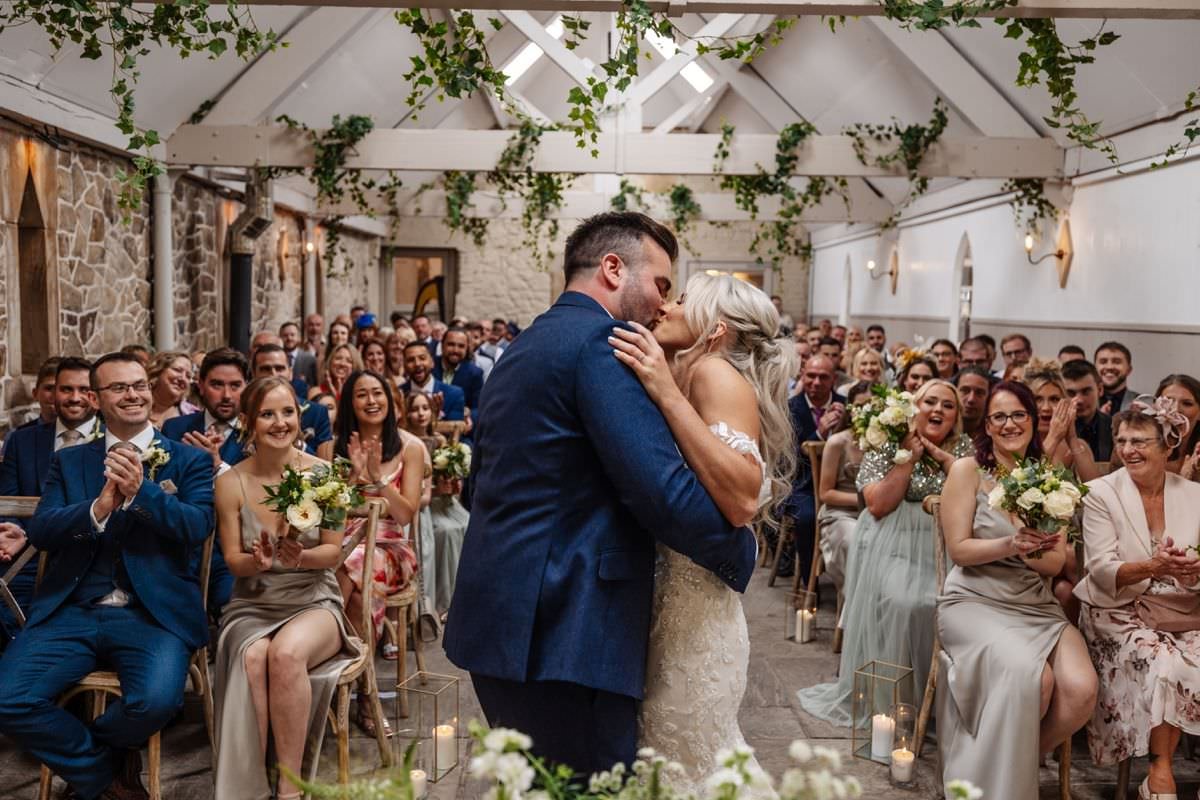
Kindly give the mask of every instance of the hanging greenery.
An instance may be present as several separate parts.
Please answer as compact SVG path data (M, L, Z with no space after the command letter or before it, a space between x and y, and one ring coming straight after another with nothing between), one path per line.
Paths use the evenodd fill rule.
M553 244L559 232L559 223L555 216L562 207L564 200L564 192L576 178L576 174L535 172L532 167L543 133L552 129L525 119L509 140L494 170L488 174L488 180L500 194L501 202L506 203L508 197L515 196L523 200L521 222L524 235L522 243L533 255L535 265L543 269L554 257Z
M170 47L183 59L199 52L214 60L231 48L244 60L277 46L279 39L273 31L259 31L248 11L233 2L217 3L223 14L213 18L208 0L190 0L186 2L145 4L127 0L74 0L67 2L48 3L43 0L9 0L0 4L0 31L33 23L44 31L55 55L69 42L82 47L81 58L98 61L107 49L113 61L112 80L109 93L117 110L116 127L128 138L127 149L134 153L131 171L119 171L116 176L119 182L118 204L127 221L142 204L147 182L164 170L152 157L152 149L162 141L154 129L141 129L136 126L134 92L141 73L138 61L149 53L151 46Z
M640 210L646 207L645 198L645 192L639 187L633 184L626 178L621 176L618 193L610 199L610 205L613 210L618 211Z
M774 219L757 224L750 248L759 263L769 262L778 267L782 257L804 257L809 250L807 234L803 226L803 213L833 194L840 194L849 211L848 188L846 180L840 177L812 176L807 178L802 191L793 186L799 149L808 138L816 133L816 127L805 121L788 125L780 132L776 145L774 170L768 173L760 164L753 175L723 175L719 187L733 193L735 205L757 221L761 198L776 198L780 205ZM722 134L714 153L714 172L721 172L730 153L735 127L726 123L722 125Z
M1034 178L1032 179L1010 179L1003 184L1001 192L1014 194L1010 202L1017 224L1030 234L1036 235L1043 222L1054 220L1058 214L1058 209L1045 197L1045 180Z
M702 213L702 208L695 199L692 189L683 183L676 183L670 187L667 193L672 226L677 237L684 247L695 255L699 254L688 241L687 236L696 221L698 221Z
M442 221L453 232L459 232L469 237L477 247L483 247L486 240L489 219L480 217L468 213L473 207L472 196L476 189L476 172L446 171L441 178L445 194L446 214Z
M928 151L939 139L948 123L947 108L939 96L935 101L930 121L925 125L916 124L904 125L894 119L890 124L884 125L857 123L844 129L843 134L851 138L856 156L862 165L872 165L887 169L899 164L905 169L909 182L909 192L905 199L881 225L885 229L895 226L902 210L928 190L929 178L918 174L918 169ZM873 155L867 151L873 148L871 144L894 145L892 149Z
M1151 169L1156 169L1166 165L1173 156L1184 156L1200 136L1200 118L1194 118L1185 123L1183 132L1184 140L1173 143L1166 149L1161 159L1151 163ZM1200 87L1189 92L1184 104L1183 113L1188 114L1195 111L1200 105Z
M360 169L346 167L347 160L357 152L356 147L374 128L374 120L364 115L333 116L329 128L319 132L285 114L276 119L292 130L302 132L312 145L314 154L313 164L305 172L317 190L317 206L337 207L347 200L353 203L360 213L372 217L376 216L370 192L377 191L383 199L394 222L399 216L398 193L403 181L391 170L382 177L371 177ZM345 271L353 265L340 241L344 215L336 214L325 219L326 241L323 255L329 275L335 274L336 255L343 255ZM305 170L273 170L277 174L281 172Z

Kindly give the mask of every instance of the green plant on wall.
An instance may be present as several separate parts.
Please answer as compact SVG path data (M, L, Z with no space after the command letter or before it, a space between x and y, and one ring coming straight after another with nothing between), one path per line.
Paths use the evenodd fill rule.
M687 238L694 225L700 218L702 214L702 208L696 200L692 189L683 183L675 183L666 193L672 227L681 244L694 255L700 255L690 243Z
M553 244L559 232L559 223L556 216L563 206L565 191L577 177L572 174L533 171L533 164L544 133L554 128L540 125L525 119L510 138L498 161L496 168L488 174L488 180L499 193L503 204L510 197L517 197L522 201L521 223L524 234L522 244L531 252L536 266L543 269L554 257Z
M1055 220L1059 210L1045 197L1045 181L1041 179L1012 179L1005 182L1002 187L1002 192L1007 193L1011 192L1013 196L1010 202L1017 224L1030 234L1036 235L1043 222Z
M610 205L613 210L618 211L640 210L646 208L645 193L641 188L631 183L626 177L622 176L620 180L618 193L610 199Z

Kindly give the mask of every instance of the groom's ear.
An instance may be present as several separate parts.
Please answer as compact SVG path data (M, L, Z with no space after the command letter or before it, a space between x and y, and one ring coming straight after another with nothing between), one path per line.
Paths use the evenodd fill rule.
M601 259L599 269L599 276L605 286L612 290L619 288L628 270L622 259L616 253L608 252Z

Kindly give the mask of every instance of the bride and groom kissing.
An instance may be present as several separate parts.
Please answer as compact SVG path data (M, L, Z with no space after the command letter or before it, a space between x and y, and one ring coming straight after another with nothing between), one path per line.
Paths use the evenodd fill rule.
M794 437L787 409L787 387L794 356L789 343L778 340L779 317L765 293L731 277L694 276L680 300L667 303L677 243L671 231L640 213L610 212L583 221L567 240L564 258L566 292L509 346L484 388L475 440L472 509L445 634L445 649L452 662L468 671L489 724L519 729L534 738L534 753L586 775L634 760L638 748L649 747L684 766L694 789L716 769L716 752L744 744L736 719L745 688L749 646L740 600L757 562L757 543L748 526L787 494L795 461Z

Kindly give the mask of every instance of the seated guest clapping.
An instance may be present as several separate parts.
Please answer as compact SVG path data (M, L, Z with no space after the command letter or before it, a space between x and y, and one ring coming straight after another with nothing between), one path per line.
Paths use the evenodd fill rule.
M1089 444L1079 437L1076 425L1079 409L1075 402L1067 400L1067 391L1063 380L1060 366L1057 362L1041 360L1034 358L1025 367L1024 382L1034 394L1037 411L1036 435L1041 451L1049 455L1058 464L1072 469L1081 481L1087 482L1100 476L1100 470L1095 461Z
M190 653L208 641L208 631L197 577L189 568L190 555L210 533L212 520L212 463L205 453L159 437L149 421L152 397L145 369L134 355L115 353L100 358L91 369L91 384L107 426L104 438L59 451L51 462L38 511L25 528L30 544L51 556L26 624L0 660L0 729L66 781L79 798L117 800L147 796L140 784L137 750L181 708ZM115 669L123 692L94 723L84 723L56 704L57 696L97 668Z
M820 530L819 542L825 565L825 570L839 589L843 586L848 548L851 543L860 512L856 481L863 454L849 426L850 413L842 416L843 429L828 438L821 459L821 472L817 479L820 504L817 520ZM860 381L849 388L845 396L849 407L870 401L872 382ZM868 348L861 352L878 354Z
M1171 374L1162 379L1155 393L1155 397L1166 397L1175 401L1177 410L1189 421L1189 431L1185 438L1172 451L1167 467L1168 471L1178 473L1191 480L1200 479L1200 381L1188 374Z
M250 455L219 478L216 485L218 529L225 560L235 579L232 599L224 608L217 650L214 700L216 737L215 796L224 800L263 800L272 796L266 765L268 737L273 741L276 760L294 773L311 779L315 774L315 753L319 753L329 706L341 672L356 657L362 646L344 618L342 597L334 572L341 553L342 533L321 529L290 536L287 518L266 508L266 487L280 482L288 465L301 471L321 462L295 446L300 436L299 405L289 379L273 377L255 380L243 391L241 425ZM299 790L281 775L275 798L300 798Z
M946 681L936 694L938 736L944 780L967 779L981 788L987 798L1037 798L1039 755L1053 750L1087 722L1095 702L1097 680L1082 636L1068 621L1045 579L1056 575L1064 564L1067 542L1063 534L1044 535L1024 526L1008 512L990 506L988 496L1003 473L1016 468L1019 460L1042 456L1035 430L1036 410L1033 394L1023 384L1003 382L993 388L986 407L985 431L975 439L976 455L954 463L942 493L941 517L947 554L953 564L938 602L937 625L942 647L941 665Z
M1087 731L1093 761L1102 766L1150 753L1150 773L1139 789L1140 800L1174 800L1177 794L1171 759L1183 732L1200 733L1200 708L1195 699L1200 690L1200 560L1189 549L1200 543L1200 487L1165 470L1170 452L1187 434L1187 422L1170 400L1142 398L1114 416L1115 448L1125 467L1090 483L1090 492L1084 499L1083 527L1087 573L1074 590L1083 604L1080 625L1100 677L1099 698Z

